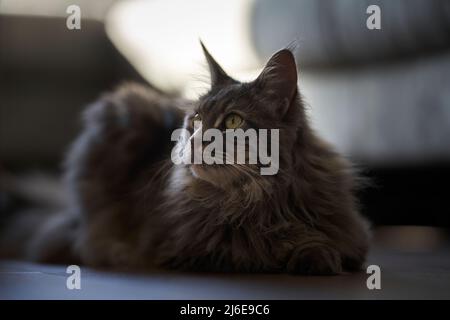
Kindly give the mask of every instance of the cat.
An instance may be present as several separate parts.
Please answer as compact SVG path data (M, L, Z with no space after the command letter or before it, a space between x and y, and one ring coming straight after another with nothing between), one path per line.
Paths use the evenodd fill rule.
M350 163L319 137L310 126L297 85L297 66L291 49L280 50L270 58L259 76L252 82L242 83L230 77L201 43L210 71L211 85L209 91L195 101L171 97L143 85L127 84L102 97L85 111L83 130L71 147L65 163L65 179L70 197L66 209L43 218L35 218L28 237L17 251L20 256L36 261L55 263L78 263L94 267L133 270L149 270L155 267L189 271L244 272L266 272L314 275L333 275L361 270L368 252L370 236L369 224L360 214L355 194L358 178ZM171 133L178 128L184 128L193 134L192 121L200 118L204 127L223 127L223 118L235 113L246 128L279 128L279 171L274 175L260 175L253 165L239 165L173 164L170 154L176 142L171 142Z

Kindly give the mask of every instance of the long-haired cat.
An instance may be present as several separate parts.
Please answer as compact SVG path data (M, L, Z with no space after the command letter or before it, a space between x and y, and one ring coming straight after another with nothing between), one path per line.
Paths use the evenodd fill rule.
M88 108L84 115L84 129L71 148L66 163L66 179L70 194L70 200L66 210L46 216L33 217L33 222L22 226L24 218L12 223L2 241L2 247L16 248L11 256L46 262L79 263L95 267L130 269L144 269L159 267L201 271L267 272L286 272L304 274L337 274L360 269L365 260L369 241L368 225L359 213L354 193L356 180L349 163L318 137L310 126L297 85L297 69L293 54L285 48L272 56L260 75L253 82L241 83L229 77L203 46L211 76L211 89L196 101L170 98L149 88L137 84L126 85L105 96ZM227 118L237 115L240 127L259 129L279 129L279 172L275 175L261 175L254 165L230 164L209 166L205 164L173 164L170 157L172 148L171 135L176 128L184 127L192 133L192 120L201 118L204 128L222 128ZM11 234L22 240L13 244ZM17 237L17 233L27 233L28 237Z

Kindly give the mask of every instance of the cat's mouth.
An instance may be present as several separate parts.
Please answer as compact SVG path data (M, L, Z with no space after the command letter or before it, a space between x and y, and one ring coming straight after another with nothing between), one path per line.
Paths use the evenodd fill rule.
M206 180L209 178L218 174L217 172L211 172L214 171L223 170L225 165L211 164L213 165L201 164L192 164L189 166L192 174L195 178L198 178Z
M259 172L255 166L247 165L238 165L216 164L212 165L200 164L192 164L188 167L194 179L200 180L220 189L226 194L238 194L238 197L242 196L247 200L258 201L262 199L265 194L270 194L270 182L257 174Z
M195 179L199 179L207 182L213 185L218 187L223 188L231 183L235 179L231 176L226 174L225 165L221 165L191 164L189 168L192 175Z
M247 180L251 175L252 170L251 166L245 165L235 166L227 164L193 164L189 165L191 174L194 178L203 180L212 184L219 187L224 187L232 185L236 182Z

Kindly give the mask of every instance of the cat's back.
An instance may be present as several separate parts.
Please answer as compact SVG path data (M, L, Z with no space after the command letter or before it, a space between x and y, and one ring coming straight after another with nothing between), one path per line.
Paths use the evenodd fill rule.
M76 189L75 192L82 192L84 188L90 194L95 188L95 183L108 183L101 186L104 191L120 193L124 188L131 187L141 175L151 169L154 165L167 158L172 146L170 137L173 130L181 125L182 115L177 106L179 100L168 97L148 87L136 84L127 84L120 87L115 91L104 95L97 101L88 107L83 114L83 129L72 145L68 154L65 165L67 182L75 187L83 183L83 188ZM108 202L112 199L103 199Z

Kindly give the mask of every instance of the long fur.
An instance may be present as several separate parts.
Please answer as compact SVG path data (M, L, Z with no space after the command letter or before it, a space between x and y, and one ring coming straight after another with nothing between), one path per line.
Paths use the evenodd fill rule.
M287 103L270 87L278 76L273 74L280 62L274 60L254 83L238 83L234 81L216 85L196 102L170 98L140 85L128 84L105 96L88 108L84 116L84 129L72 146L66 161L66 181L71 195L66 210L42 218L32 236L28 238L16 256L38 261L61 263L77 262L91 266L134 270L160 267L199 271L266 272L286 272L308 274L334 274L359 270L365 261L369 243L369 224L360 216L355 195L356 177L349 163L316 135L309 125L302 99L296 87ZM280 129L280 170L276 176L260 176L254 166L234 165L211 168L199 167L196 175L190 165L174 166L170 160L170 134L196 112L201 112L206 126L234 107L244 114L249 126ZM0 252L12 238L0 239ZM21 233L20 222L16 222L12 233Z

